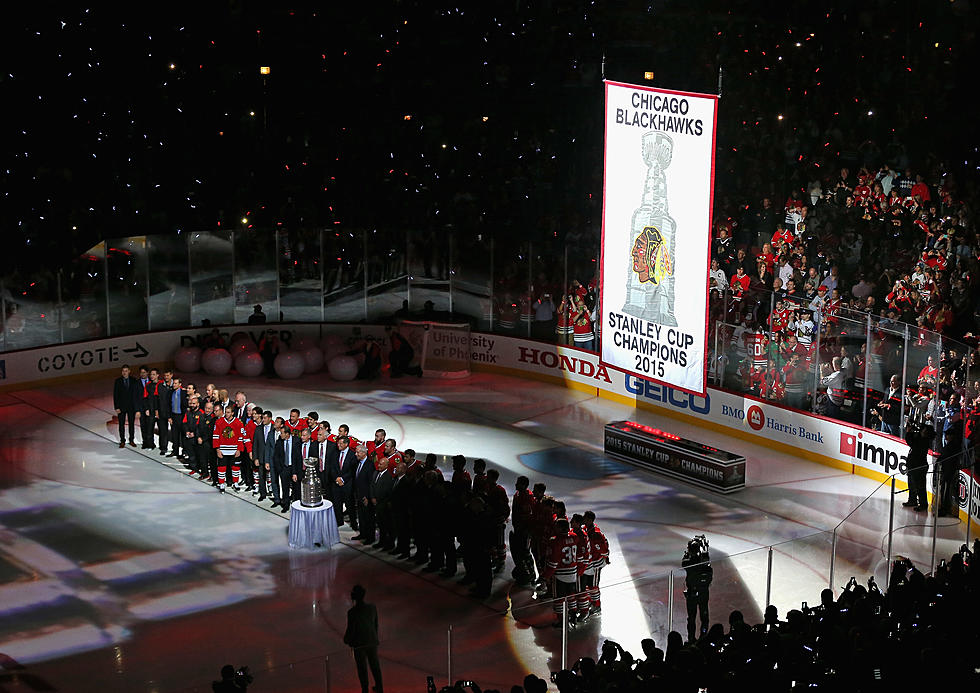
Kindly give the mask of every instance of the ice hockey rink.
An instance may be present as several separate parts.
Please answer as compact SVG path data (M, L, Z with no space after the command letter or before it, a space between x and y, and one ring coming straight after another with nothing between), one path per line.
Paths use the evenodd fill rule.
M341 543L320 552L288 549L286 516L247 495L222 494L188 475L178 462L138 448L118 449L109 378L0 393L0 691L208 691L223 664L248 665L255 676L251 691L354 690L357 686L352 657L342 641L351 585L362 583L380 612L382 667L387 691L422 691L430 674L441 688L449 675L506 691L529 671L546 678L562 664L562 630L552 628L552 610L510 580L511 561L494 582L492 598L475 601L457 581L422 572L422 567L352 542L349 528L341 527ZM501 482L510 492L519 473L542 482L573 513L592 509L610 542L611 564L602 573L602 615L568 634L566 657L596 656L603 640L612 639L636 654L645 636L664 646L668 627L685 633L683 573L678 567L687 541L696 533L708 536L715 578L711 591L711 620L726 623L731 609L740 609L749 622L759 622L768 597L782 615L806 601L814 603L830 581L831 530L838 526L834 587L839 590L851 576L885 578L890 488L874 480L790 456L709 430L562 386L478 372L460 381L408 378L336 384L324 374L293 381L221 377L220 387L246 390L249 400L278 413L315 410L335 428L345 422L361 440L383 427L401 448L437 454L444 472L453 454L484 458L501 472ZM613 461L602 454L603 425L627 418L743 455L747 458L746 488L728 497ZM893 552L910 556L925 571L933 546L925 515L897 508ZM947 556L963 542L964 524L943 518L936 551Z

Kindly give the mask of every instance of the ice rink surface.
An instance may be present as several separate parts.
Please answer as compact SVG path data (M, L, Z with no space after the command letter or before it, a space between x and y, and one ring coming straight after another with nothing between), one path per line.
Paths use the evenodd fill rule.
M510 560L488 600L471 599L467 587L350 540L351 530L341 527L341 543L321 552L288 549L286 516L247 495L222 494L187 474L180 462L137 448L118 449L109 378L0 394L0 689L20 691L207 691L223 664L248 665L256 676L251 691L354 690L357 683L350 651L342 643L351 586L361 582L380 611L382 667L387 691L423 691L427 674L444 686L447 673L506 691L530 670L543 677L560 668L561 634L551 626L552 610L510 580ZM567 657L596 656L603 639L613 639L635 654L645 636L664 646L668 628L686 632L681 557L689 537L704 532L710 541L715 578L711 590L711 621L724 622L737 607L750 623L760 621L768 593L781 614L805 601L815 603L829 580L833 528L838 527L834 586L839 589L851 575L884 582L890 488L878 482L578 391L524 379L477 373L463 380L383 379L368 383L334 383L324 373L297 381L215 378L220 387L245 390L249 400L284 417L290 408L317 412L334 427L345 422L362 441L382 427L404 448L435 453L448 473L450 456L482 457L501 472L501 483L511 493L518 474L547 484L548 493L565 502L570 513L592 509L610 542L612 563L602 572L602 614L569 634ZM602 455L603 427L608 421L631 419L746 456L746 489L727 497L609 460ZM926 571L932 543L923 515L897 508L892 552L910 556ZM965 528L955 520L943 519L937 548L940 556L958 549ZM183 379L203 387L208 377L197 373Z

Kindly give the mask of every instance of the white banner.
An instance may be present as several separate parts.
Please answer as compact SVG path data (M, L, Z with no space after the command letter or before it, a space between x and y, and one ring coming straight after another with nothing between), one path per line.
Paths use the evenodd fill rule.
M714 173L715 126L718 100L716 96L669 91L606 81L605 145L601 295L601 360L607 366L697 394L706 392L706 363L707 280Z

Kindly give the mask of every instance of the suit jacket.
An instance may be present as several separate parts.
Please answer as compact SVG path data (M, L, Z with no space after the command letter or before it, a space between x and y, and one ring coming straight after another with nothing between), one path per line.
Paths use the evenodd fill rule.
M161 380L155 386L153 382L148 382L145 388L147 393L147 397L143 399L143 405L144 411L149 410L156 413L159 417L169 417L170 411L170 399L173 389ZM153 395L155 390L158 395Z
M289 442L292 446L291 437L288 442L280 437L276 439L272 460L274 464L278 465L280 468L288 470L291 469L292 461L292 455L287 455L286 448L286 443Z
M371 482L371 497L377 500L377 504L381 506L386 504L390 498L394 484L394 479L391 473L387 469L382 472L375 472Z
M355 459L354 468L355 470L353 488L356 499L368 498L372 498L371 491L373 477L376 472L372 463L366 457L359 474L356 471L360 461Z
M325 474L327 482L336 489L337 488L336 481L338 477L342 478L346 491L350 492L353 488L356 465L357 460L354 451L349 448L345 451L344 465L341 467L340 462L340 451L336 446L328 443Z
M295 437L292 444L292 473L300 476L303 472L303 443ZM318 442L310 441L307 457L319 457L319 451Z
M352 648L377 646L379 642L378 629L378 614L375 605L366 602L357 603L349 609L348 614L347 626L343 640L345 644Z
M263 435L264 429L264 425L259 425L256 429L253 444L253 459L264 464L271 464L276 445L278 435L274 427L270 425L269 434L267 437Z
M246 410L248 406L248 402L247 401L244 407L238 407L236 403L232 403L233 408L236 414L236 418L237 418L244 423L247 419Z
M148 399L144 395L144 387L149 385L150 382L148 378L145 386L141 378L135 378L137 386L137 391L134 397L134 402L136 405L138 411L142 412L149 408Z
M113 408L118 409L122 412L135 412L139 408L138 403L142 396L142 386L137 378L131 376L128 378L129 384L127 388L121 376L115 379L113 390Z
M180 418L188 411L188 398L185 388L180 388ZM167 407L171 415L173 415L173 390L171 390L171 394L168 396Z

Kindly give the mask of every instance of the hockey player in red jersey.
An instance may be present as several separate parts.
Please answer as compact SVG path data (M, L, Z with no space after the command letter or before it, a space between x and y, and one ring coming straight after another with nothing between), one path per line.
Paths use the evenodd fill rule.
M348 448L355 451L357 447L361 442L360 440L350 434L349 428L347 424L342 424L338 426L337 437L344 436L348 438Z
M575 605L574 598L578 591L578 580L585 567L578 559L579 537L571 531L568 519L562 518L556 521L555 526L556 534L547 541L547 549L545 553L546 565L543 575L545 580L553 581L554 609L557 616L554 627L562 627L561 613L567 597L568 601L568 612L570 617Z
M512 530L510 534L510 542L511 554L515 565L512 575L519 585L525 585L533 582L537 578L531 548L532 526L537 500L529 489L530 481L527 476L519 476L516 481L512 504Z
M312 411L307 414L306 418L307 426L311 432L311 441L317 442L322 444L327 440L330 433L330 425L328 421L319 422L319 417L317 412Z
M243 471L245 484L249 487L253 496L258 496L260 491L260 481L259 462L253 453L253 443L255 436L255 432L261 424L263 411L261 407L256 406L251 408L251 415L244 425L247 438L245 445L247 465Z
M487 490L486 494L488 505L494 516L495 522L495 541L491 549L493 568L494 573L500 572L505 565L507 552L505 541L506 522L510 514L510 505L506 490L498 483L499 477L499 471L495 469L489 469L486 476L487 482Z
M575 624L581 624L588 620L590 612L590 598L584 582L584 574L590 565L591 561L590 543L582 514L573 514L570 523L570 531L577 536L577 549L576 554L580 567L578 572L579 578L579 590L574 600L569 599L569 610L574 612L574 620Z
M380 470L379 460L384 454L384 449L386 442L386 433L385 429L376 429L375 434L374 441L368 441L366 445L368 453L368 460L374 464L376 471Z
M602 567L610 563L608 541L595 523L595 514L591 511L585 511L584 516L584 528L587 533L590 555L589 565L585 570L582 577L582 589L588 594L589 598L591 615L597 615L601 613L601 607L599 581Z
M308 426L306 418L300 418L300 410L295 408L290 410L289 419L284 422L284 425L289 429L292 436L299 436L301 431Z
M213 437L213 446L216 451L219 490L224 491L227 486L227 467L230 461L232 468L233 488L237 493L241 488L241 458L248 436L241 422L235 417L233 407L229 406L225 408L223 417L216 421Z

